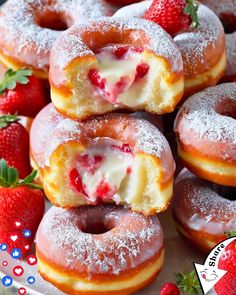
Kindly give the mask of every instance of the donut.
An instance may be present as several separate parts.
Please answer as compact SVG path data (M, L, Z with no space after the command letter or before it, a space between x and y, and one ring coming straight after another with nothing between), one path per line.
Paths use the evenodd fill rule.
M236 1L234 0L215 1L213 0L201 0L201 2L207 6L215 12L218 16L222 22L225 29L226 35L227 62L227 65L224 77L225 82L226 80L230 81L234 78L235 80L236 72Z
M184 165L192 172L200 177L222 185L231 186L236 186L236 119L236 83L225 83L205 90L192 96L183 104L176 117L174 129L176 134L178 145L178 153L180 158Z
M183 59L185 79L185 88L184 97L186 98L193 94L202 90L207 87L216 85L223 75L226 65L225 42L225 37L222 24L214 13L204 5L199 5L197 14L200 23L200 27L196 29L191 28L187 31L182 32L173 37L181 53ZM115 13L113 17L122 17L126 18L135 17L142 18L146 11L151 5L152 1L146 1L130 5L122 8Z
M225 233L235 230L236 226L236 188L222 187L201 179L194 175L186 169L183 169L177 179L174 188L174 196L171 206L177 230L184 238L203 251L209 253L210 250L220 242L225 239Z
M53 47L50 62L50 80L52 101L57 110L68 117L82 120L95 115L103 114L120 109L127 109L132 111L143 110L157 114L173 111L183 94L183 68L181 55L173 41L163 29L149 21L136 19L121 19L103 18L83 24L79 24L72 27L59 37Z
M67 210L60 208L52 207L45 215L39 227L36 238L36 251L39 272L44 279L48 281L67 294L79 295L80 294L118 294L132 294L152 281L161 270L164 259L163 234L161 226L157 217L153 216L146 217L141 214L132 212L119 206L107 205L100 205L95 207L86 207Z
M175 166L169 145L162 133L148 121L124 114L111 114L95 118L82 122L78 122L65 118L58 114L51 103L40 112L34 121L31 128L30 141L31 149L30 153L33 165L41 174L46 195L53 204L64 208L68 208L86 205L94 205L113 202L131 207L135 211L141 212L145 214L154 214L166 209L172 196L172 185Z
M152 113L142 112L136 112L131 115L134 116L138 118L146 120L152 124L157 128L163 133L164 133L164 127L163 120L162 116L158 115L150 114Z
M9 0L1 7L0 14L0 60L6 67L16 69L24 67L32 69L35 76L42 79L48 79L49 63L49 57L53 44L63 30L65 30L76 22L83 22L87 19L97 18L110 14L108 7L103 0L50 0Z

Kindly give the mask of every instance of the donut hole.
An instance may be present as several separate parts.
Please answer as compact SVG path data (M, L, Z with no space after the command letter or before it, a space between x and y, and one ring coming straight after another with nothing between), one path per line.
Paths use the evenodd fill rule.
M234 119L236 119L236 105L235 101L225 100L227 101L224 101L220 104L217 106L217 110L216 111L221 115L233 118Z
M104 212L94 212L92 209L91 213L86 216L84 221L82 225L80 227L82 232L90 234L97 234L95 235L103 234L111 230L117 226L117 223L115 219L113 218L106 217L106 213L105 215Z
M232 33L236 31L236 20L235 16L232 15L222 14L220 17L222 23L224 28L225 33L228 34Z
M47 11L43 12L37 16L37 24L42 28L44 28L56 31L64 31L68 29L72 24L72 20L68 16L61 12L58 12Z
M217 193L223 198L231 201L235 201L236 199L236 188L234 187L223 186L215 184L213 186L213 190Z
M104 222L100 221L91 221L87 223L86 224L82 229L82 232L92 234L103 234L111 230Z

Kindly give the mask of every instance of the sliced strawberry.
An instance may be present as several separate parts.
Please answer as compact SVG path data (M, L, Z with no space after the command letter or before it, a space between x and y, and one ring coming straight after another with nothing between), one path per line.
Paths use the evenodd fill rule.
M92 84L103 90L104 88L105 90L105 83L106 83L105 79L101 78L101 77L97 69L90 69L89 74L88 72L88 77Z
M116 145L112 145L112 149L113 148L125 153L132 154L132 150L129 144L122 144L122 146Z
M96 194L98 200L101 199L106 199L104 198L108 199L113 197L114 192L108 183L107 183L103 178L97 187Z
M135 81L136 80L137 80L141 79L145 77L149 70L149 65L146 63L142 63L138 65L136 69Z
M86 192L85 191L81 176L76 168L75 168L73 169L72 169L69 175L70 180L71 184L78 192L87 196Z

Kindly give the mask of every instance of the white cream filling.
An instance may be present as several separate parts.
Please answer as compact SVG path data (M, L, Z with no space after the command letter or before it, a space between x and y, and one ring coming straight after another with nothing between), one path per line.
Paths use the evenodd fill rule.
M138 81L135 81L136 73L136 69L138 65L142 63L142 57L141 53L130 50L120 59L118 59L114 56L112 47L108 47L103 49L96 55L98 63L98 69L100 76L106 80L105 88L104 90L107 94L105 99L114 104L118 104L126 105L131 107L137 105L134 98L139 96L140 89L143 87L143 83L147 80L144 77ZM121 77L124 82L124 88L117 87L117 83L121 80ZM99 94L104 96L104 91L99 89L98 92Z
M106 198L111 199L118 190L122 182L126 176L130 173L130 169L132 165L133 159L132 153L123 152L119 148L123 145L114 141L109 139L101 143L93 145L80 155L81 156L87 155L89 160L93 160L95 156L99 156L103 158L98 165L98 169L91 171L87 169L77 161L76 168L81 176L84 187L84 189L88 196L89 201L96 202L99 196L97 192L99 186L102 182L108 184L109 188ZM113 148L114 144L118 148Z

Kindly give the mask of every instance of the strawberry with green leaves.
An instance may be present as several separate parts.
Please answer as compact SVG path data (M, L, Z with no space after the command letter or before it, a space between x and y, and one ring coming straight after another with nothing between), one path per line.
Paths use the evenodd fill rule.
M218 295L235 295L236 293L236 240L234 240L225 248L219 260L218 267L219 269L226 270L227 272L220 280L215 286L215 290ZM227 237L231 238L232 237L236 237L236 230L227 234Z
M179 33L188 29L192 23L196 29L199 25L198 17L197 15L198 5L192 0L175 0L177 1L169 0L154 0L149 8L144 15L145 19L152 21L160 25L164 29L171 35L173 36Z
M0 113L5 114L13 114L17 113L22 116L31 117L35 117L40 110L47 104L47 101L44 94L43 88L40 81L32 75L32 70L22 69L15 71L9 69L5 74L5 75L0 83Z
M33 243L36 232L44 213L45 207L44 194L40 187L33 183L38 171L34 171L28 176L24 180L20 180L18 176L18 171L14 168L7 165L6 161L2 159L0 162L0 235L0 244L8 244L8 252L15 248L19 248L24 256L30 249L31 244ZM31 231L31 237L25 237L22 233L24 229ZM19 229L16 228L15 223L19 222L21 225Z
M175 284L168 282L163 285L160 290L160 295L181 295L180 290L185 294L200 294L201 289L200 284L197 278L196 273L197 272L193 271L192 272L178 273L175 274L177 280L176 284Z
M0 117L0 159L2 158L6 160L9 165L15 167L19 172L20 177L23 178L27 176L32 170L30 165L29 152L29 134L27 130L19 123L17 115L5 115Z

